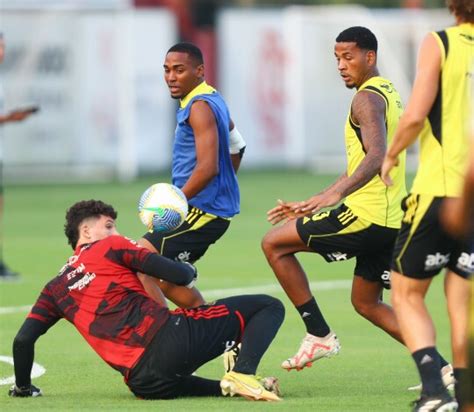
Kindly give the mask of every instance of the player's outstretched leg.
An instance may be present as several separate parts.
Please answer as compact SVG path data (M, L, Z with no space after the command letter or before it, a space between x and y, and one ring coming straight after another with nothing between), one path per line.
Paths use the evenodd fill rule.
M299 371L305 367L310 367L314 361L327 357L330 357L337 354L340 349L340 344L338 339L334 332L330 332L326 337L318 337L307 333L303 340L297 353L292 357L286 360L281 364L282 368L289 370L295 369Z
M275 378L271 378L274 385L268 385L268 378L262 381L256 374L257 368L262 357L275 336L284 318L284 307L280 301L272 297L264 295L248 295L229 298L219 301L240 315L243 323L243 333L240 352L232 370L224 375L221 381L221 387L223 395L239 395L252 400L278 401L282 399L275 393L278 387Z
M230 371L224 375L220 383L223 396L231 395L229 396L239 395L247 399L252 400L275 401L279 401L283 400L278 396L279 389L276 381L273 382L274 389L264 387L266 382L266 381L254 375L244 374L233 371ZM264 378L267 380L276 378Z

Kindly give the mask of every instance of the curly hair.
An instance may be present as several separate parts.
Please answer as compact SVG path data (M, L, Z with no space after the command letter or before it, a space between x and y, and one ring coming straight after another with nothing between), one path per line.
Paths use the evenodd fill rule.
M446 0L446 3L451 13L455 15L456 17L460 17L464 22L474 23L474 4L473 0Z
M66 215L66 222L64 226L64 230L69 243L73 249L75 248L79 238L79 226L86 218L95 217L99 218L102 215L109 217L115 220L117 217L117 213L112 206L105 203L99 200L88 200L86 201L81 201L76 203L67 210Z

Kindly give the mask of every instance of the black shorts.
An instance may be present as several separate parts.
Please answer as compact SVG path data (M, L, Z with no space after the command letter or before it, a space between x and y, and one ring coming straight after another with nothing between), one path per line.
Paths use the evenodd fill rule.
M380 226L354 215L351 209L344 204L334 209L298 219L296 226L300 238L314 251L324 257L327 262L332 262L346 260L356 257L356 265L354 271L354 275L360 276L369 281L380 282L385 288L390 289L390 263L393 249L398 229Z
M275 298L265 295L242 295L218 300L214 303L191 309L179 309L172 311L169 319L156 335L137 364L130 373L127 380L127 385L136 396L147 399L161 399L174 398L179 392L180 378L190 375L201 366L237 345L240 341L247 322L252 316L266 306L277 304L282 307L281 303Z
M464 244L454 239L444 231L439 220L439 211L444 198L427 195L409 194L402 203L404 214L401 227L394 250L392 265L393 270L410 278L423 279L430 278L436 275L444 268L448 269L464 278L468 278L474 270L474 254L468 244Z
M151 243L161 255L175 260L193 263L203 256L209 247L219 239L226 231L230 224L230 220L206 213L203 211L191 206L185 221L178 229L170 232L159 232L151 231L142 236Z

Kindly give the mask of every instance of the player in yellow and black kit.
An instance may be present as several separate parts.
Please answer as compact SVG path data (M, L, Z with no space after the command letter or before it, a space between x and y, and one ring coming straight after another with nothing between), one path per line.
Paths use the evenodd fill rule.
M390 287L389 271L391 255L402 215L400 204L405 194L405 168L403 155L394 176L395 184L387 189L379 175L387 142L390 143L402 112L402 106L400 96L390 81L380 76L376 65L377 53L377 39L371 31L363 27L352 27L345 30L336 38L335 53L340 74L347 87L358 89L351 104L345 127L345 141L347 157L347 170L333 185L303 202L282 203L268 212L268 220L274 224L288 218L285 224L274 228L265 235L262 246L268 261L280 283L304 321L307 333L297 354L283 362L282 367L286 369L301 369L318 359L338 353L340 345L335 333L330 330L311 292L306 275L295 256L297 252L317 252L330 262L356 258L352 291L352 302L357 312L402 343L401 335L392 308L382 301L383 286ZM344 199L344 203L333 209L319 213L320 209L337 205Z
M472 0L448 0L448 6L455 16L457 25L426 36L421 47L416 77L409 103L387 153L382 169L382 177L387 183L391 183L389 173L397 162L397 158L416 138L420 131L420 164L411 192L404 202L405 213L394 253L392 267L393 303L404 339L417 366L422 379L422 393L414 408L415 411L447 411L456 410L457 404L443 386L439 372L439 361L435 345L435 330L424 300L432 278L443 269L447 269L445 288L451 325L454 373L456 378L464 373L467 363L466 351L469 292L468 278L474 267L474 256L469 247L452 238L439 224L439 210L443 200L460 196L468 155L467 135L466 130L470 98L469 80L473 77L472 66L474 55L474 5Z

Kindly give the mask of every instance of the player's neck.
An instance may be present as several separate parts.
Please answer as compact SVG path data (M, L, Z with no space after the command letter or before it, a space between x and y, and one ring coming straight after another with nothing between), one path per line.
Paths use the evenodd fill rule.
M377 68L374 68L366 74L357 87L357 90L369 80L374 77L375 77L379 76L379 72Z

